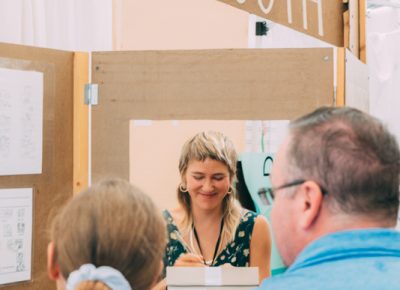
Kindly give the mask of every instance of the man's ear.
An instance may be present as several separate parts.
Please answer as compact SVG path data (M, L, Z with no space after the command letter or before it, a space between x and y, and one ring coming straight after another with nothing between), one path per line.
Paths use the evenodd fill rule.
M51 280L58 280L60 277L60 270L58 265L55 260L55 247L54 242L50 242L48 245L47 252L47 269L48 275Z
M320 187L316 182L312 181L307 181L303 184L302 184L299 190L301 190L300 200L302 213L299 220L300 226L304 229L309 229L316 221L320 213L322 206L323 198L323 194Z

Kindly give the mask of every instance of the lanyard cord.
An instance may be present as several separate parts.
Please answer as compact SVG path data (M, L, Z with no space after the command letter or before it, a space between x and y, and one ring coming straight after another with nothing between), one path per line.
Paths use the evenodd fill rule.
M207 264L207 263L202 252L202 250L198 236L197 232L195 228L194 223L192 225L195 238L200 250L200 252L203 257L204 264L209 266L213 265L214 261L216 257L219 246L221 241L221 237L224 223L222 218L221 222L219 234L217 242L215 248L213 258L210 264Z

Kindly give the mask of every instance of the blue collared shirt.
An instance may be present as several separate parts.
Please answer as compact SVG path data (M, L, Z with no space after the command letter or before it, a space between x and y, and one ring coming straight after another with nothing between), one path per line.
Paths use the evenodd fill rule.
M388 229L364 229L339 232L327 235L313 242L304 249L285 273L264 280L259 289L267 290L303 289L311 290L316 289L344 289L348 290L353 289L371 290L376 289L384 290L395 289L400 290L400 232Z

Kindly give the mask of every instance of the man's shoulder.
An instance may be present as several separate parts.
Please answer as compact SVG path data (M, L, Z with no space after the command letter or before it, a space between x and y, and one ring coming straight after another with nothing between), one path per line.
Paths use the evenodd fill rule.
M297 289L305 289L307 288L302 288L302 286L306 287L308 279L304 277L296 275L288 274L279 274L281 275L274 276L270 278L265 279L261 284L256 290L278 289L281 290L292 289L296 288Z
M301 289L322 289L326 290L349 289L358 289L369 290L382 289L395 290L399 289L400 277L397 272L396 274L384 275L379 275L375 278L371 278L367 273L363 275L355 275L354 277L350 277L350 275L333 275L329 278L326 276L321 279L320 277L313 277L312 275L306 276L284 275L281 277L273 277L265 279L259 287L254 290L278 290ZM370 277L367 280L366 277Z
M302 289L322 289L326 290L347 289L361 289L365 290L380 289L399 289L400 281L400 257L394 256L375 256L371 257L368 256L364 257L357 256L319 264L310 264L304 267L296 268L290 268L284 273L265 279L257 290L271 290Z

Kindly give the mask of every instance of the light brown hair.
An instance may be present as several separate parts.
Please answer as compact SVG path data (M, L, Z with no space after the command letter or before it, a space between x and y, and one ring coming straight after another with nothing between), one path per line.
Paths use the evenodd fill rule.
M234 237L235 232L240 220L241 208L235 196L235 190L232 184L236 179L236 169L237 155L232 141L221 133L219 132L209 131L199 133L187 141L183 146L179 162L179 170L182 177L184 176L187 170L189 162L193 160L203 161L209 158L213 160L219 161L226 165L228 169L232 193L225 196L222 206L224 222L224 226L222 234L222 240L231 241ZM187 192L182 192L179 186L177 190L178 201L185 211L185 215L183 223L183 233L186 234L192 226L193 220L191 209L191 202L190 197Z
M54 220L51 229L51 238L55 246L55 259L64 278L67 279L70 273L84 264L90 263L96 266L109 266L119 270L135 290L146 290L150 288L160 272L162 257L166 242L166 230L164 221L159 211L149 197L127 182L119 179L113 179L101 182L91 187L74 198L67 204ZM76 288L81 290L88 289L110 289L102 283L95 281L84 281Z

